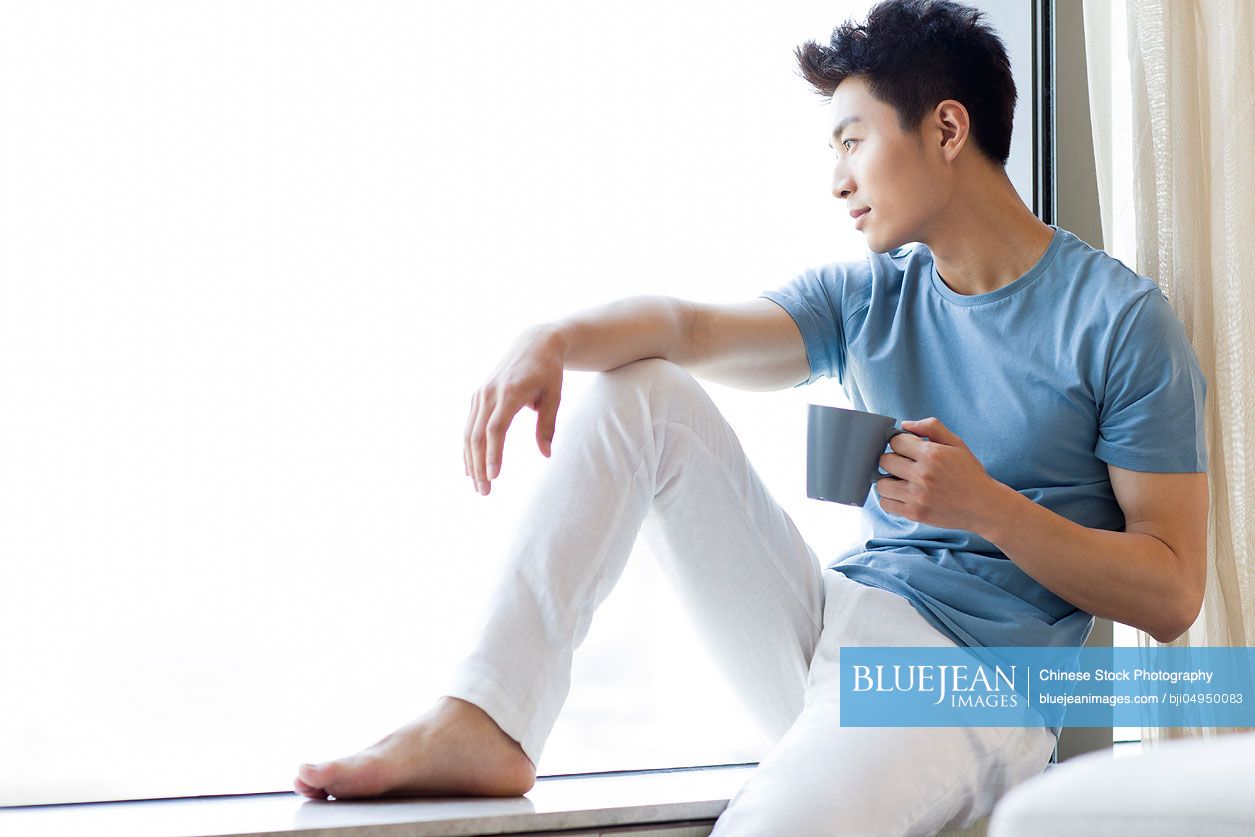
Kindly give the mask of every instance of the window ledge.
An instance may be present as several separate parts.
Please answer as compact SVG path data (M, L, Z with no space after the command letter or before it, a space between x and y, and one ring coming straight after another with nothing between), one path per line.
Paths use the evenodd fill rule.
M739 765L542 777L525 797L501 798L398 800L313 800L291 793L52 805L0 809L0 833L37 837L72 834L84 837L248 837L288 832L316 834L320 837L372 837L388 835L419 837L520 834L566 829L590 830L669 823L673 826L649 834L704 835L757 765Z
M542 835L561 830L569 837L598 834L694 837L705 835L758 764L747 764L541 777L525 797L403 800L311 800L293 793L278 793L0 808L0 833L37 837L227 837L255 837L285 833L314 837L464 837L518 834ZM967 829L942 831L946 837L983 835L987 817ZM1115 745L1116 757L1135 757L1140 741Z

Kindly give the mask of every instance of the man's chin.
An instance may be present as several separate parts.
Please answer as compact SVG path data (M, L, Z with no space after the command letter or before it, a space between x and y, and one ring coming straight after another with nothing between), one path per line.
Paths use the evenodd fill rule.
M911 240L909 239L905 241L898 241L865 234L865 238L868 248L871 252L880 254L887 253L898 249Z

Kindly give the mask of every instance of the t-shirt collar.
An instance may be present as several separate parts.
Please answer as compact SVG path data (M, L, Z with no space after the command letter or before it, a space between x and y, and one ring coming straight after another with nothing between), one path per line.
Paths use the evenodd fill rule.
M959 294L950 288L941 280L931 253L929 253L929 271L933 288L948 301L958 306L969 307L997 301L1017 293L1034 283L1046 270L1063 243L1064 233L1057 225L1049 224L1054 232L1047 248L1034 266L1027 272L1009 284L986 293L970 295Z

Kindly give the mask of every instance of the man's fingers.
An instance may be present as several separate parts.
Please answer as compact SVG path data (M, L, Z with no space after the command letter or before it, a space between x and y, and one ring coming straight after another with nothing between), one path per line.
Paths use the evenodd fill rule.
M475 417L472 426L470 437L471 463L472 477L476 484L476 489L482 493L481 487L486 481L483 470L484 460L483 446L484 442L484 425L491 408L488 403L489 395L485 394L481 396L477 403Z
M486 434L486 468L488 479L495 479L499 473L506 431L513 417L521 405L511 405L510 401L503 399L498 401L494 410L487 423Z
M550 458L552 451L552 441L556 427L556 415L560 399L559 393L547 397L543 396L537 407L538 414L537 421L537 441L543 455Z
M479 396L478 389L472 396L467 422L464 431L464 443L463 452L465 473L468 477L471 476L471 470L472 460L470 451L471 447L470 437L476 414Z

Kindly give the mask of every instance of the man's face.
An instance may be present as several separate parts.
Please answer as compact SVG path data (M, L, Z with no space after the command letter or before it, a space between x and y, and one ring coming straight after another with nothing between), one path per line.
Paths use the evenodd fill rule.
M869 249L875 252L887 252L908 242L922 240L922 232L944 204L946 190L938 178L937 161L929 159L920 136L901 132L895 110L872 96L866 83L861 77L852 76L843 81L834 92L830 108L830 132L845 126L840 137L829 137L834 149L833 195L846 203L846 210L871 209L860 220L850 219L865 234Z

